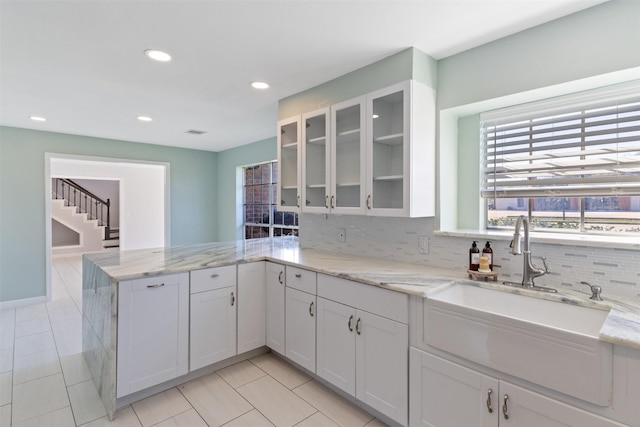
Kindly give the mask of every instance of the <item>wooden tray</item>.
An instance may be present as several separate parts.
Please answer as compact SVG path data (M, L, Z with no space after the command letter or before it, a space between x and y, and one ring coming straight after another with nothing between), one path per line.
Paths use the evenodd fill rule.
M471 270L467 270L468 275L470 279L477 280L482 280L487 281L491 278L494 282L498 280L498 276L497 272L493 271L486 273L478 271Z

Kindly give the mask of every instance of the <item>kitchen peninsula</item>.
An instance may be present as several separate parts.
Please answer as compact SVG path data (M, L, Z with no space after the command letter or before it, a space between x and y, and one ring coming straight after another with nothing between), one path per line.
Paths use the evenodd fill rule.
M386 421L404 425L412 424L415 396L413 383L409 388L409 376L414 382L413 365L409 367L409 351L432 350L421 335L424 319L423 299L455 285L469 285L531 296L573 305L610 310L597 338L613 356L614 383L623 374L629 378L624 392L613 390L613 399L617 406L596 406L568 396L566 402L595 413L598 419L606 417L627 423L640 420L640 412L630 404L633 394L640 390L640 304L609 301L594 303L583 294L572 293L546 294L466 279L466 272L441 269L420 265L300 248L296 237L279 238L191 245L187 246L84 255L83 261L83 351L97 388L110 417L114 416L116 408L158 391L210 372L206 368L194 369L193 357L189 368L189 294L193 317L194 297L206 293L195 289L194 280L206 272L207 280L220 280L229 274L231 286L208 292L223 292L226 306L238 307L237 318L240 329L241 312L247 293L243 289L254 289L264 310L252 310L252 315L267 316L256 323L263 338L250 347L241 346L239 328L237 352L234 340L231 363L269 348L339 389L354 397L355 401L387 417ZM125 284L142 291L172 292L169 281L159 280L166 277L179 278L171 301L182 300L186 330L175 332L178 341L174 345L183 346L183 369L163 382L135 387L124 393L118 372L124 362L130 370L136 365L119 353L124 334L130 334L119 323L132 309L123 310L122 288ZM349 330L358 336L378 320L392 327L395 350L387 356L399 358L400 363L389 364L387 369L373 369L385 359L359 361L363 371L351 387L328 375L330 358L322 355L328 348L326 328L335 307L348 309L345 322ZM269 339L270 281L280 285L280 310L284 309L289 317L308 313L313 339L291 354ZM380 405L366 399L358 390L370 386L361 379L369 375L368 366L374 371L389 371L387 381L396 381L400 396L396 403L381 395L377 396ZM247 266L258 266L266 278L266 285L260 275L244 276L242 272ZM165 310L158 319L164 321L172 317ZM301 353L313 346L308 358ZM363 347L374 345L363 339ZM364 395L376 394L375 390L368 390ZM292 348L296 345L287 332ZM311 301L301 306L298 301ZM557 397L552 389L548 395Z

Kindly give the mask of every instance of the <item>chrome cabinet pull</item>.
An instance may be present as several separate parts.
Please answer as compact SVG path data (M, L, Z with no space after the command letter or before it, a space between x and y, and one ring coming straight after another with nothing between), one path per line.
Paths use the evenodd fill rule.
M219 276L219 274L215 273L211 275L211 278L218 278Z
M332 195L331 198L331 207L332 209L335 208L335 195Z
M231 306L234 306L235 302L235 297L234 292L231 292Z
M371 210L371 195L368 195L366 201L366 203L367 209Z
M493 413L492 402L491 397L493 392L492 388L488 389L488 395L486 403L488 412L491 413Z
M509 419L507 402L509 397L506 393L504 396L504 403L502 409L504 419Z
M350 315L348 322L348 328L350 332L353 332L353 328L352 323L354 316L352 315Z
M328 202L329 196L329 195L326 195L325 198L325 208L327 208L328 210L329 206Z
M298 194L297 199L296 206L299 207L300 207L300 197Z
M165 284L163 283L159 284L157 284L149 285L145 286L148 288L157 288L165 286Z
M359 335L361 335L361 331L360 326L361 319L359 317L356 323L356 333Z
M297 278L301 278L301 274L300 273L296 273L298 274L295 274L296 279Z
M278 280L280 284L283 284L282 275L283 277L283 271L280 271L278 276Z
M309 313L311 317L314 317L313 306L314 306L314 302L312 301L310 304L309 309Z

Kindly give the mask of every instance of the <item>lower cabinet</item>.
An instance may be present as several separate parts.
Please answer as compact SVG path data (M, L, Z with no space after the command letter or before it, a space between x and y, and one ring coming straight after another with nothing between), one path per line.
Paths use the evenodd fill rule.
M373 308L383 306L391 313L396 307L401 314L406 314L407 299L405 295L335 278L319 276L318 283L317 356L317 375L385 415L403 425L407 425L408 411L408 325L354 306ZM344 290L344 304L334 299ZM332 299L321 297L325 294L333 295Z
M494 378L431 354L412 348L410 352L410 426L449 427L470 426L489 427L506 426L529 427L623 427L620 424L502 380Z
M265 262L255 262L246 264L239 264L237 272L237 292L238 296L237 309L237 353L241 354L265 345L265 335L266 331L265 326Z
M228 267L215 268L191 272L190 343L189 347L190 353L189 362L191 371L201 368L236 355L236 309L237 305L236 280L236 267L231 265L232 269Z
M266 290L266 344L271 350L283 355L285 354L285 266L270 262L266 262L265 270Z
M118 286L117 367L116 393L118 398L175 378L188 373L189 331L189 274L180 274L133 280L120 282Z
M285 297L286 297L285 308L286 312L285 319L286 326L285 349L285 356L301 366L315 373L316 369L316 296L293 288L287 287Z

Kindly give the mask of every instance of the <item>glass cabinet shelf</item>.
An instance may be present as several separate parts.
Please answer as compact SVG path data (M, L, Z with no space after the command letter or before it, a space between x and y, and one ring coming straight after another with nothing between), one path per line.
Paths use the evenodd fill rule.
M339 187L351 187L358 186L362 185L358 182L345 182L341 183L337 183L336 186Z
M324 188L327 186L324 184L309 184L311 185L306 185L307 188Z
M292 142L294 143L290 143L282 145L282 148L285 149L297 149L297 142Z
M293 185L289 186L283 185L281 188L284 190L293 190L297 189L297 185Z
M326 141L326 137L325 136L321 136L321 137L312 138L307 140L307 144L308 143L312 144L325 145Z
M404 134L402 133L399 133L395 134L387 135L375 138L374 141L375 143L379 143L387 145L398 145L403 144L403 138Z
M399 181L403 179L403 175L388 175L386 176L378 176L374 177L374 181Z

